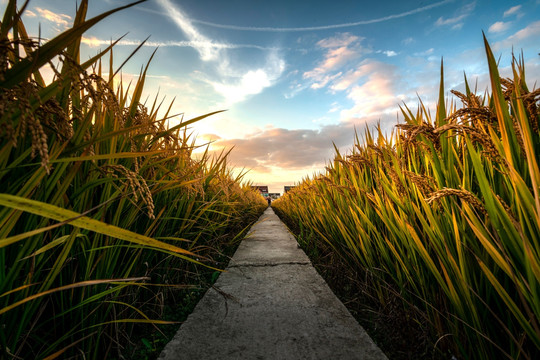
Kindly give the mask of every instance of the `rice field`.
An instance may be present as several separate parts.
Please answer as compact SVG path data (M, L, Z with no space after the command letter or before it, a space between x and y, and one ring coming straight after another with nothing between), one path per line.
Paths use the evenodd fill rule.
M214 113L207 114L169 126L171 104L164 104L157 98L145 104L141 100L150 59L135 83L123 83L119 74L125 59L118 60L113 57L114 43L85 62L80 59L81 35L106 17L136 3L87 19L88 1L81 1L71 28L42 44L28 36L20 17L25 5L18 10L14 0L7 2L0 29L0 359L113 358L131 357L123 351L136 325L147 324L160 331L159 325L171 323L162 319L164 305L172 300L182 307L182 299L174 299L178 291L197 284L190 283L194 273L218 266L219 251L241 235L266 207L264 199L228 167L226 154L216 157L207 154L194 157L195 144L188 126ZM46 83L41 71L50 65L55 73L54 79Z
M157 98L145 103L141 100L151 57L135 83L123 83L120 74L125 60L114 58L114 43L88 60L81 62L80 49L82 34L103 19L138 2L87 19L88 0L81 1L72 27L44 44L28 36L14 0L8 0L0 29L0 358L14 359L103 358L129 358L125 348L138 326L147 325L161 332L166 304L173 301L182 306L179 291L196 285L197 273L220 266L221 251L240 237L266 206L265 200L228 167L226 154L214 158L207 153L194 157L195 143L189 126L215 113L210 113L169 126L172 104L165 104ZM540 357L540 126L540 90L528 90L523 60L514 59L512 78L501 78L494 55L485 42L492 91L482 93L467 84L464 94L453 90L454 98L446 100L442 66L438 106L433 114L421 103L415 112L405 105L401 108L403 121L387 136L379 129L358 135L350 155L337 152L324 173L307 179L272 205L281 216L308 230L343 263L370 276L369 295L383 304L389 302L388 294L398 294L404 306L421 312L438 340L435 345L449 357L479 359L535 359ZM42 72L52 66L55 79L46 82Z
M490 72L491 92L482 94L470 87L466 79L466 93L452 91L455 97L446 100L442 64L438 104L434 115L421 103L415 112L405 105L401 109L403 121L386 137L380 129L364 132L362 138L356 136L355 145L350 154L336 153L323 174L307 178L272 205L282 217L314 233L313 241L322 242L350 268L361 270L369 279L369 294L383 304L390 301L388 294L397 294L406 308L421 312L438 339L436 345L448 358L479 359L537 359L540 355L540 167L539 90L531 91L526 87L524 61L514 59L512 78L500 78L496 60L486 40L485 49Z

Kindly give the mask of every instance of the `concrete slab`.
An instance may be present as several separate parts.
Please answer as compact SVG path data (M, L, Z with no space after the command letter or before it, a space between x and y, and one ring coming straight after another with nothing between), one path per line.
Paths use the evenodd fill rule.
M297 246L294 238L269 207L254 226L233 257L226 272L221 274L215 285L206 294L172 340L165 348L159 358L163 360L184 359L362 359L371 360L387 359L329 288L313 267L304 252Z
M242 242L231 260L228 266L259 265L268 265L286 263L297 263L310 264L309 258L298 246L294 236L288 231L284 225L275 214L265 213L257 223L252 228L246 237Z

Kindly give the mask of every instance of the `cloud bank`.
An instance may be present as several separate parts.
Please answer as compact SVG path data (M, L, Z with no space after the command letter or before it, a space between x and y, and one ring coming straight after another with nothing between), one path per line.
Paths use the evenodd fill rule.
M230 156L230 160L233 165L247 167L257 172L268 173L274 169L278 170L299 170L312 167L323 167L326 161L333 158L334 153L333 144L341 148L351 148L354 138L354 129L353 124L347 125L333 125L323 126L320 130L306 129L291 130L282 128L268 128L241 139L219 139L213 144L214 152L219 152L221 148L234 148Z

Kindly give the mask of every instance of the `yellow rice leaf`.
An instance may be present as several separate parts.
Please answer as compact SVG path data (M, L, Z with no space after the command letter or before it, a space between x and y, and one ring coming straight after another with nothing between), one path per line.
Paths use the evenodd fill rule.
M94 219L87 217L75 212L49 204L8 194L0 194L0 205L34 214L59 221L64 221L74 226L95 232L115 238L154 248L187 255L194 255L193 253L175 246L159 241L149 237L126 230ZM4 239L0 239L0 247L2 247L2 243Z
M8 238L0 239L0 248L7 246L19 241L38 234L51 230L62 225L62 223L52 225L33 230L20 234L9 237Z
M36 256L65 242L70 236L71 235L66 235L58 238L52 241L39 249L33 253L21 259L22 260L24 260L34 256ZM75 236L78 237L83 236L82 234L79 234Z
M0 298L8 295L12 293L14 293L23 290L32 286L36 285L38 283L34 283L32 284L26 284L11 290L4 293L0 295Z

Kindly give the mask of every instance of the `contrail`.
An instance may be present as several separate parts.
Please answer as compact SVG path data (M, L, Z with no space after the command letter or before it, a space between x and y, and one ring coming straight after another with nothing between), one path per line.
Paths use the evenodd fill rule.
M398 14L391 15L375 19L346 23L329 25L306 27L291 27L287 28L273 27L261 27L241 26L225 24L221 24L195 19L190 19L191 22L213 27L218 28L231 30L244 31L273 32L297 32L312 31L333 29L351 27L376 23L383 22L390 20L404 17L418 13L453 2L455 0L446 0L431 4Z

